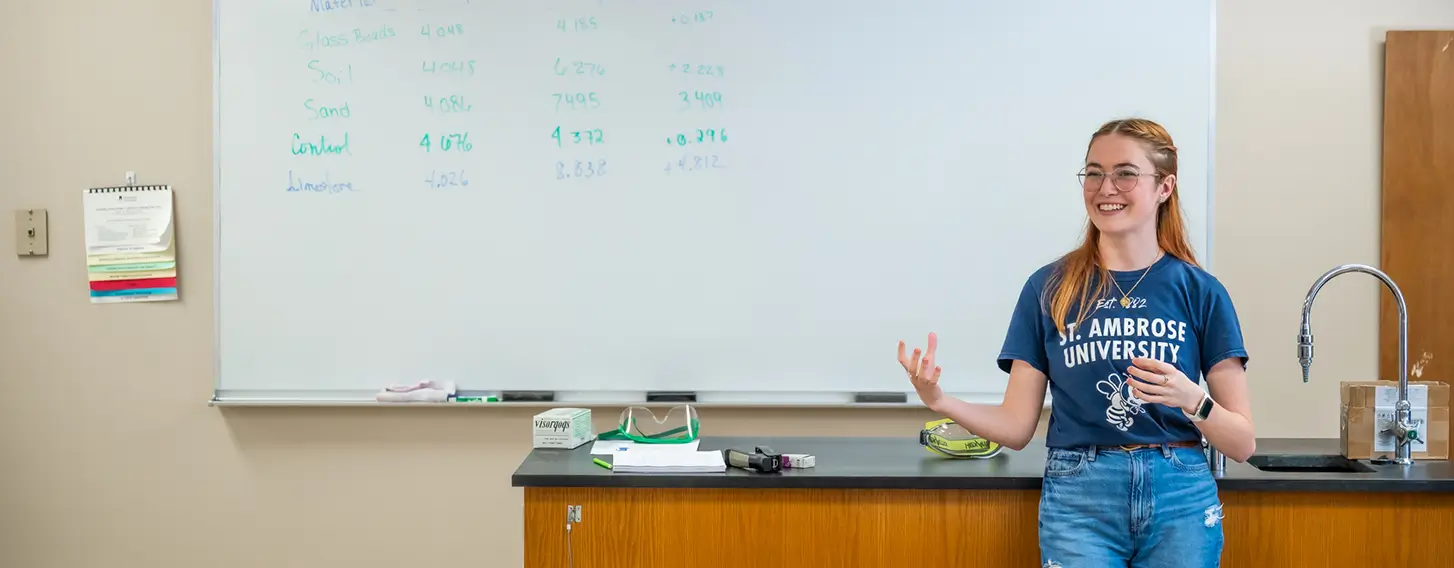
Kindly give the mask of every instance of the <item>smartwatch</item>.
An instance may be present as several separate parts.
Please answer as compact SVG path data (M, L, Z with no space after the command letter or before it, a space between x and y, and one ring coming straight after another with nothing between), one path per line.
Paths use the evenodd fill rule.
M1202 401L1198 405L1193 413L1186 413L1183 409L1183 413L1194 422L1199 422L1205 420L1209 415L1214 405L1212 399L1209 394L1204 394Z

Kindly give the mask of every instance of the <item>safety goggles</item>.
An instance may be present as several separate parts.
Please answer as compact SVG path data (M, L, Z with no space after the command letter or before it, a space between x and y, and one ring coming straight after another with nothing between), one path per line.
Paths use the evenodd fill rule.
M690 405L679 405L669 409L663 416L659 417L649 408L637 406L629 407L623 410L618 421L618 427L614 430L603 432L597 437L602 440L629 440L637 443L656 444L679 444L692 442L699 437L700 422L696 409Z
M994 457L1002 451L1003 447L999 444L971 433L949 418L927 422L919 435L919 443L929 451L947 457L959 459L985 459Z

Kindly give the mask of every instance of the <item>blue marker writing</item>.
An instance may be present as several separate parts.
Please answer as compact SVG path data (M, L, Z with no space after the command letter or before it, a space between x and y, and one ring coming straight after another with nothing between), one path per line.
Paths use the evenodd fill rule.
M300 178L295 178L293 170L289 170L288 174L289 180L287 191L292 192L326 193L333 194L356 191L352 182L335 182L330 179L330 174L325 172L321 181L310 181Z

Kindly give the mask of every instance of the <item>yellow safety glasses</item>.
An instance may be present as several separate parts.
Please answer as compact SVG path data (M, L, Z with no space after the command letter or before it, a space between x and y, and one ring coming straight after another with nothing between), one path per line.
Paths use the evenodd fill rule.
M949 418L927 422L919 435L919 441L928 451L947 457L959 459L985 459L994 457L1002 451L1003 447L999 444L971 433Z

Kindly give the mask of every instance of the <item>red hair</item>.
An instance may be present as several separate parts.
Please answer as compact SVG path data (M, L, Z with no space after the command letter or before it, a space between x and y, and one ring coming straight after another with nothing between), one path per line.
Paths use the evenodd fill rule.
M1101 261L1098 245L1101 231L1087 219L1085 237L1079 247L1061 257L1057 269L1046 286L1050 291L1049 312L1058 330L1066 334L1070 307L1078 303L1080 307L1074 322L1080 322L1086 317L1092 298L1099 298L1105 291L1111 274ZM1097 138L1114 134L1126 136L1140 141L1147 151L1147 156L1155 170L1158 183L1168 176L1177 174L1177 152L1170 134L1160 125L1148 119L1130 118L1107 122L1092 135L1088 148ZM1194 265L1198 265L1194 252L1188 240L1177 188L1175 182L1167 200L1159 204L1156 216L1156 234L1159 247L1171 255ZM1092 276L1097 276L1095 289L1091 289Z

